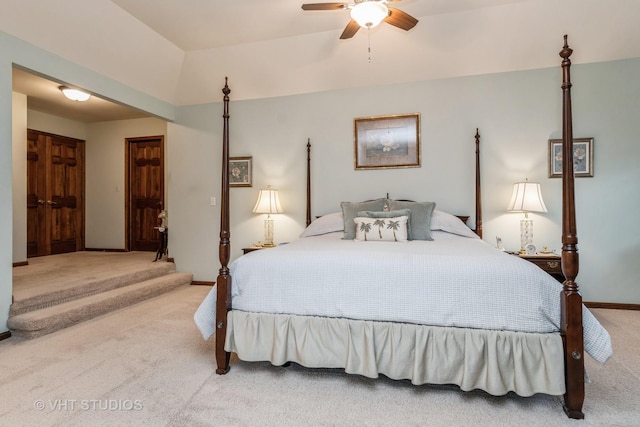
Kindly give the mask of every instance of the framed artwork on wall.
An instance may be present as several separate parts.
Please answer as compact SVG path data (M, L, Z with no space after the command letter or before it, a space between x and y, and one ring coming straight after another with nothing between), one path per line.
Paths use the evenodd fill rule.
M245 156L243 157L229 157L229 187L252 187L252 156Z
M574 138L573 143L573 153L574 173L575 177L593 177L593 148L594 138ZM563 150L562 143L562 139L551 139L549 142L549 178L555 178L562 177L562 156Z
M420 113L410 114L354 118L354 135L355 169L375 169L421 167L420 130Z

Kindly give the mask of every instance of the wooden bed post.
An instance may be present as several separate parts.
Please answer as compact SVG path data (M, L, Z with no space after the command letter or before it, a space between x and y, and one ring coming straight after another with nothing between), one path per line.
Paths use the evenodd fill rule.
M311 175L310 170L311 166L310 159L310 153L311 149L310 138L308 138L307 147L307 164L306 177L307 181L306 198L306 226L308 227L312 221L311 218Z
M582 298L580 294L578 285L575 281L578 271L579 261L578 257L574 191L573 146L570 69L571 63L570 58L572 51L567 42L567 35L565 35L563 48L559 55L563 58L562 64L563 76L562 88L563 94L563 127L562 131L563 147L563 173L562 177L563 195L562 234L562 270L565 277L561 299L561 332L563 337L565 353L565 372L566 392L564 396L564 410L570 418L580 419L585 418L582 409L584 398L584 350L582 312Z
M221 206L219 257L221 265L216 283L217 287L216 318L216 350L217 374L225 374L229 371L230 353L224 350L227 327L227 314L231 307L231 278L228 266L230 258L229 183L229 98L230 90L227 83L228 79L225 76L225 85L222 91L224 95L223 132Z
M475 227L475 232L482 240L482 219L481 196L481 191L480 168L480 137L479 130L477 127L475 136L476 152L476 189L475 216L476 220Z

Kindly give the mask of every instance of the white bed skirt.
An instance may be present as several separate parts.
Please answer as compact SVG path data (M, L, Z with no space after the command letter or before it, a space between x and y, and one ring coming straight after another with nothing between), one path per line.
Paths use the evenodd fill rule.
M228 323L225 350L236 353L242 361L268 361L275 365L293 362L312 368L343 368L348 373L374 378L381 374L393 379L408 379L414 384L455 384L465 391L480 389L494 395L503 395L511 391L525 397L538 393L561 395L565 393L563 349L560 333L527 333L458 328L306 316L256 313L233 310L228 313Z

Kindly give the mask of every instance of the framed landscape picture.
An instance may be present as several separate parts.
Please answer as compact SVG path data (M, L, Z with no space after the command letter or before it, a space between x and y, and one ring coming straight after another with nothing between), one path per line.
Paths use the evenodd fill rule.
M574 138L573 143L573 151L574 177L593 177L593 138ZM562 164L563 154L562 139L551 139L549 142L549 177L552 178L562 177Z
M412 167L421 167L420 140L420 117L418 113L409 114L358 118L354 120L355 169L405 168Z
M229 157L229 187L252 187L252 156L245 156L243 157Z

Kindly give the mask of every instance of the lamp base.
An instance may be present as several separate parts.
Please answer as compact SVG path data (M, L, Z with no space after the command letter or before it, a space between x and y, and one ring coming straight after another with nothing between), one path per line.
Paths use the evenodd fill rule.
M526 217L520 221L520 229L521 247L520 254L526 254L526 249L525 249L527 245L533 242L533 220Z
M274 228L274 220L272 219L268 216L266 220L265 218L264 225L265 239L263 245L261 246L266 247L271 247L275 246L273 242Z

